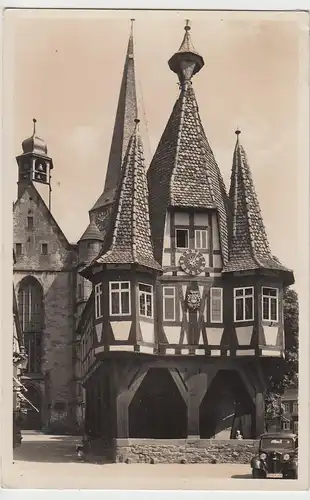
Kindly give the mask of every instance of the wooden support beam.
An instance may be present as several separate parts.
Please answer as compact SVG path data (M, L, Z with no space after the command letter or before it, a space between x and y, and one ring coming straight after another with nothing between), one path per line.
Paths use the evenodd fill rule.
M187 431L188 437L196 438L200 438L200 431L199 427L200 421L200 405L202 401L207 390L208 384L208 373L204 371L196 371L191 374L187 380L188 394L187 408L188 424L188 429Z
M256 408L256 438L259 438L260 435L264 433L265 429L265 411L264 398L262 392L258 392L257 391L255 400Z

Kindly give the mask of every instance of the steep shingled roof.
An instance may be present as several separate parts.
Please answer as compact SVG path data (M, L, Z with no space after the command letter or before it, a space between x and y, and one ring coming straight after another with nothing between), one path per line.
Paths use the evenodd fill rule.
M120 263L127 264L138 264L142 266L157 270L161 270L160 265L155 261L152 244L149 218L148 197L148 192L145 169L143 147L140 135L138 131L138 124L139 120L135 119L136 124L134 132L130 139L122 168L122 173L117 195L114 212L112 216L112 224L101 254L91 265L96 264Z
M194 91L192 87L191 78L203 65L203 60L199 54L191 52L188 58L188 52L177 52L169 61L170 68L179 75L180 83L180 94L171 114L152 161L148 173L148 179L150 194L150 204L152 228L156 259L160 261L162 253L163 237L166 211L169 206L203 209L215 209L218 213L221 244L224 263L228 258L228 250L229 204L224 182L203 128ZM191 47L188 27L186 27L187 47Z
M129 39L126 56L122 79L112 139L106 175L104 190L90 211L96 211L113 202L121 170L122 162L128 145L129 139L133 132L134 128L134 121L138 114L137 107L137 99L134 56L133 27L133 19Z
M85 231L79 240L79 241L86 240L94 240L103 241L103 236L98 227L93 219L90 222L90 223Z
M237 139L233 157L230 192L229 195L232 205L232 240L229 255L229 260L224 267L223 272L228 272L250 270L262 268L278 271L282 271L290 273L291 271L285 268L276 257L272 255L258 200L246 154L244 149L240 143L239 138L240 131L236 130Z

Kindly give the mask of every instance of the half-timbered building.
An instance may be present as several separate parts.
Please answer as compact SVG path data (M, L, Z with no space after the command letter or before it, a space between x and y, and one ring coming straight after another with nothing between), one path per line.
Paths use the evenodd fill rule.
M125 438L177 439L182 438L211 438L223 435L233 438L238 428L245 438L254 438L264 431L264 362L283 356L284 348L282 295L284 288L294 282L293 272L284 267L271 252L247 157L238 130L233 154L230 189L227 193L221 173L203 127L194 90L194 78L203 78L204 60L192 45L190 28L187 24L180 49L169 59L169 68L177 75L180 91L147 173L137 113L132 32L129 42L113 137L105 190L90 214L90 232L101 246L97 256L86 263L80 273L84 281L92 283L92 291L81 317L78 347L79 377L86 395L85 426L87 433L111 445ZM96 223L100 231L93 231Z

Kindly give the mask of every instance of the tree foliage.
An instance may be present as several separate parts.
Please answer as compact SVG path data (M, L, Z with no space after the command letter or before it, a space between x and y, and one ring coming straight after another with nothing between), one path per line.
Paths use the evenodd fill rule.
M285 348L285 354L284 359L274 360L268 360L266 365L267 389L265 395L265 416L267 422L281 416L284 410L281 401L281 396L286 388L298 388L298 345L299 323L299 308L297 291L287 288L284 292L283 302L284 310L284 326Z

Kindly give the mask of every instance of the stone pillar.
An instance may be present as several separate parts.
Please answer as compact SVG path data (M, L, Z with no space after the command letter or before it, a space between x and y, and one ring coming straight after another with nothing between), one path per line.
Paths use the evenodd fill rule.
M256 392L255 400L256 412L256 438L257 438L262 434L264 433L265 429L265 409L263 393L261 392Z

